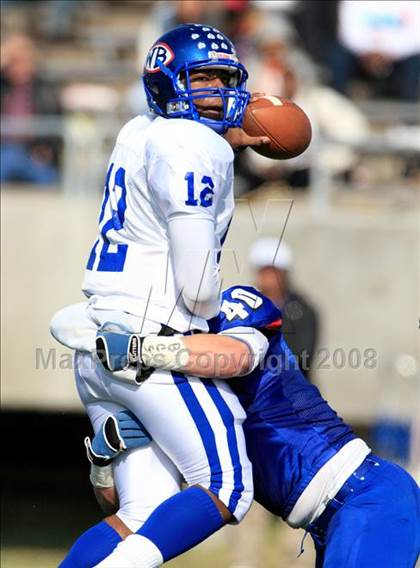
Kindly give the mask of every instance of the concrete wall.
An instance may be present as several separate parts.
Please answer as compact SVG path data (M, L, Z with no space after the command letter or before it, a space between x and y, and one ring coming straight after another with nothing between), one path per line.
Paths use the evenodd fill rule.
M379 408L389 407L393 413L406 415L414 413L416 400L416 371L412 358L399 359L399 367L405 379L394 370L395 358L404 353L420 359L418 351L418 299L419 283L417 266L419 247L416 212L405 209L378 207L336 207L321 217L316 215L305 200L292 201L267 195L255 201L240 201L226 246L222 266L225 285L253 282L247 263L247 254L253 238L263 234L280 236L290 213L283 238L293 247L295 259L293 278L297 288L306 293L322 314L322 347L330 352L322 352L326 368L317 370L317 380L324 394L341 414L354 420L369 420ZM37 407L66 410L80 408L69 365L70 355L49 337L48 324L53 313L64 305L83 300L80 288L85 262L95 235L99 200L68 198L61 195L34 192L10 191L2 194L2 389L3 405L13 407ZM347 360L351 349L362 352L362 364L353 369ZM377 353L373 369L365 368L363 351L370 348ZM55 368L52 354L45 370L49 349L55 349ZM344 350L333 361L333 352L340 348ZM346 359L343 369L341 359L343 352Z

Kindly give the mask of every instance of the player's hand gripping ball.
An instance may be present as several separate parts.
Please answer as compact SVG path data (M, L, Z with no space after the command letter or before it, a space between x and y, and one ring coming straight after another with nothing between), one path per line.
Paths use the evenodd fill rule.
M311 125L309 119L303 110L290 100L275 96L263 96L249 103L245 112L242 128L249 136L268 136L271 143L252 148L258 153L271 159L290 159L303 153L310 144L312 133Z

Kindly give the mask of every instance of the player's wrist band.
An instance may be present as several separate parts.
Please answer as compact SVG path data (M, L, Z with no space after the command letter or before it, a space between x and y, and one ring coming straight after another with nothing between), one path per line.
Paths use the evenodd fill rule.
M114 482L112 465L103 466L99 466L92 463L91 464L90 474L89 478L93 486L97 488L109 488L114 486Z

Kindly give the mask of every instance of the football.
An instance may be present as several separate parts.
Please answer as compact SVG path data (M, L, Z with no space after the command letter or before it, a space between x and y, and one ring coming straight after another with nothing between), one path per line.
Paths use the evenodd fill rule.
M269 158L283 160L295 157L303 153L310 144L312 132L310 120L303 110L296 104L290 100L276 96L264 96L248 104L244 117L242 128L249 136L268 136L272 142L261 146L252 148L258 153Z

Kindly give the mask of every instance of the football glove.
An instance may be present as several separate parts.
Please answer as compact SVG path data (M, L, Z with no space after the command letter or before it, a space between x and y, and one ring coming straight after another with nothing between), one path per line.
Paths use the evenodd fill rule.
M96 352L99 360L106 370L113 372L126 370L130 366L135 366L142 361L140 357L142 339L139 335L125 332L123 330L119 331L108 330L103 326L98 332L96 338Z
M137 369L135 380L136 384L140 384L147 379L148 379L155 369L144 364L142 360L142 344L144 339L141 335L133 333L118 324L107 322L98 331L96 337L96 352L98 360L104 367L108 371L115 373L126 370L131 367ZM174 330L167 325L161 324L161 328L157 336L170 336L174 335Z
M108 416L100 429L93 439L86 437L84 441L86 447L88 460L95 465L101 466L105 466L110 464L114 458L124 451L135 448L146 446L151 442L152 438L145 428L135 415L127 410L125 410L113 415Z

